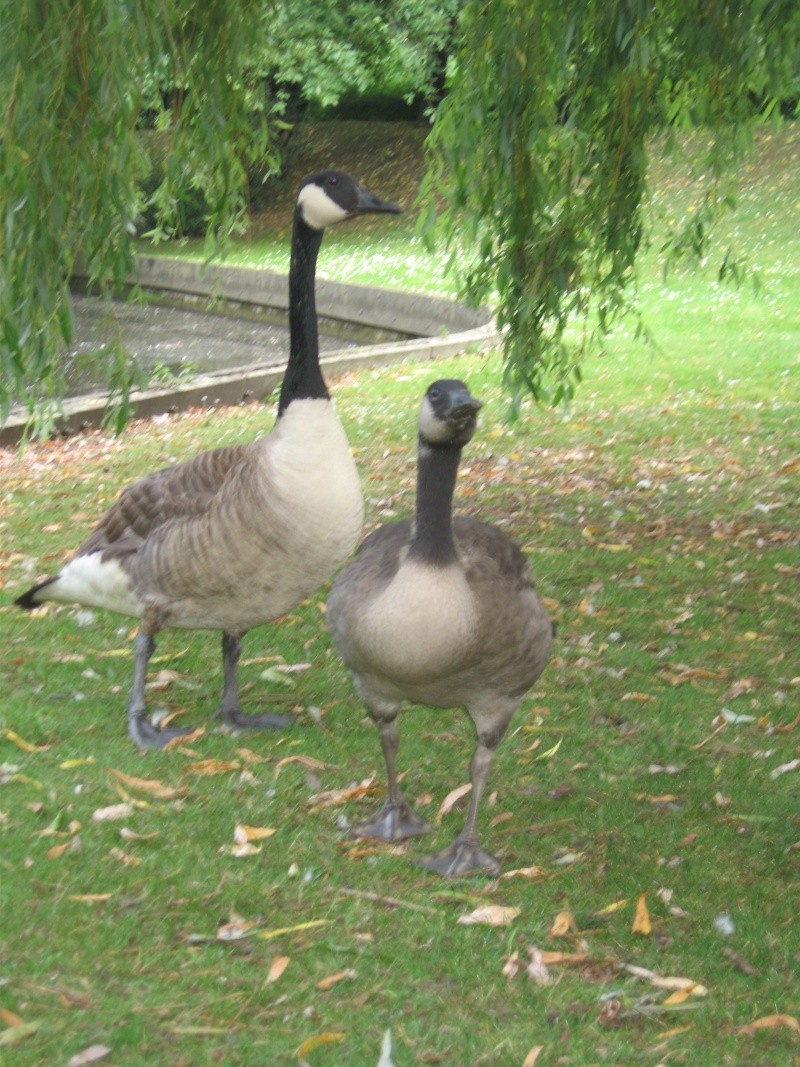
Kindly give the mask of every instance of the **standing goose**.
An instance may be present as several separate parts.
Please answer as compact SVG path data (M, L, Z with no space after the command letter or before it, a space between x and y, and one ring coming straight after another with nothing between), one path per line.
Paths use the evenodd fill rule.
M361 533L364 503L353 458L321 373L315 300L315 266L325 226L357 215L401 211L399 207L377 199L344 173L328 170L309 176L300 186L294 215L289 280L290 353L280 395L277 420L270 434L252 443L216 449L147 476L128 487L59 574L35 585L14 602L29 610L48 599L108 609L140 619L128 718L130 736L139 747L157 749L188 730L156 727L146 715L145 680L157 633L165 628L222 630L223 684L219 714L230 727L278 728L290 725L294 719L270 714L248 716L240 713L237 668L243 634L278 617L316 589L349 556Z
M502 531L473 518L452 516L452 500L462 448L474 434L480 404L458 379L433 382L423 398L419 422L416 518L383 526L369 536L336 580L329 596L326 615L334 644L351 673L356 688L378 726L387 769L388 795L382 810L370 821L355 828L355 835L392 841L420 834L429 829L412 811L398 787L395 762L398 743L397 717L404 700L439 708L464 707L475 725L478 743L470 765L472 787L469 811L463 831L451 846L422 862L424 866L447 877L482 872L499 874L500 864L480 848L475 824L493 756L519 703L546 666L552 639L552 625L537 595L522 552Z

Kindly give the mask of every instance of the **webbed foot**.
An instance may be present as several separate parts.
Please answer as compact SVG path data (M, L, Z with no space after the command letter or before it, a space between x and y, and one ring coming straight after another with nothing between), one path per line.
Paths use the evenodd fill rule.
M371 819L353 828L351 835L361 838L396 841L430 832L430 826L417 816L411 809L405 799L401 798L399 802L387 800L379 812Z
M498 876L502 867L496 859L481 849L475 838L459 839L450 846L434 855L420 860L420 865L447 878L481 874L489 876Z
M244 714L238 709L232 709L221 707L217 713L225 725L235 730L287 729L295 725L296 716L286 716L269 713L257 714Z
M159 728L143 713L139 715L130 715L129 720L129 734L134 743L142 749L153 750L161 750L172 740L192 733L192 727L167 727Z

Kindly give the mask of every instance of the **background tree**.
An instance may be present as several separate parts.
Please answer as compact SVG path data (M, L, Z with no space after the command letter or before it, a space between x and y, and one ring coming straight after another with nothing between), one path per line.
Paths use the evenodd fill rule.
M645 211L648 189L648 157L655 134L665 134L667 149L675 145L675 135L702 126L713 132L704 167L709 180L697 209L665 242L666 255L703 254L710 223L720 207L731 202L731 189L722 181L727 169L746 149L753 123L777 112L777 103L800 88L800 6L793 0L658 0L539 0L527 3L504 0L468 0L462 16L453 84L438 110L429 143L428 230L434 229L435 198L446 207L439 219L467 297L476 303L496 296L500 322L505 328L506 381L516 398L528 392L557 401L572 394L586 347L603 335L632 301L637 253L650 238ZM583 326L582 340L566 334L569 324ZM726 258L719 272L736 274L737 264Z

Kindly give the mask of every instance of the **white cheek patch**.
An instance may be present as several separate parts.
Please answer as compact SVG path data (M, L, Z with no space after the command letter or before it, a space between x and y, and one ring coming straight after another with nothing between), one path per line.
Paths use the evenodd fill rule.
M298 204L304 221L314 229L321 230L329 225L343 220L348 217L348 212L329 197L322 188L314 183L310 183L302 188L298 197Z
M452 428L444 421L437 416L427 396L425 396L422 403L419 420L419 433L422 440L435 444L440 443L446 443L452 438Z

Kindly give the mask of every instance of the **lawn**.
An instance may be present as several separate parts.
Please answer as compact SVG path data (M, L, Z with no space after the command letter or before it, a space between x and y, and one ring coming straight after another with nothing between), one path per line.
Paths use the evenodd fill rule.
M688 1064L697 1067L792 1064L800 1061L800 805L800 239L798 137L769 140L745 175L743 210L728 230L763 274L763 295L718 289L706 273L660 280L654 260L644 264L641 295L660 347L648 350L625 323L585 370L585 380L569 413L524 405L518 421L508 424L497 353L353 375L331 384L363 476L370 527L412 509L417 401L433 376L460 376L484 402L478 434L465 452L456 507L501 524L525 549L559 631L551 663L523 704L497 755L481 823L486 847L501 860L507 878L444 883L413 861L449 843L461 827L465 810L443 803L466 780L473 736L463 714L410 708L401 719L400 767L406 792L436 832L400 848L354 842L345 830L380 803L384 769L377 738L330 646L324 623L324 589L281 622L246 637L242 673L246 710L294 710L300 718L291 732L231 737L216 731L213 714L222 684L217 634L163 633L152 665L150 701L204 732L182 747L142 756L127 739L125 713L134 632L128 620L66 607L22 615L9 601L38 575L53 569L129 479L203 449L250 438L272 425L272 404L176 415L135 424L118 440L94 432L0 456L0 631L4 653L0 669L0 1065L64 1063L95 1045L115 1067L298 1064L375 1067L388 1029L394 1065ZM663 173L663 196L690 196L676 171ZM484 908L500 926L458 920Z

